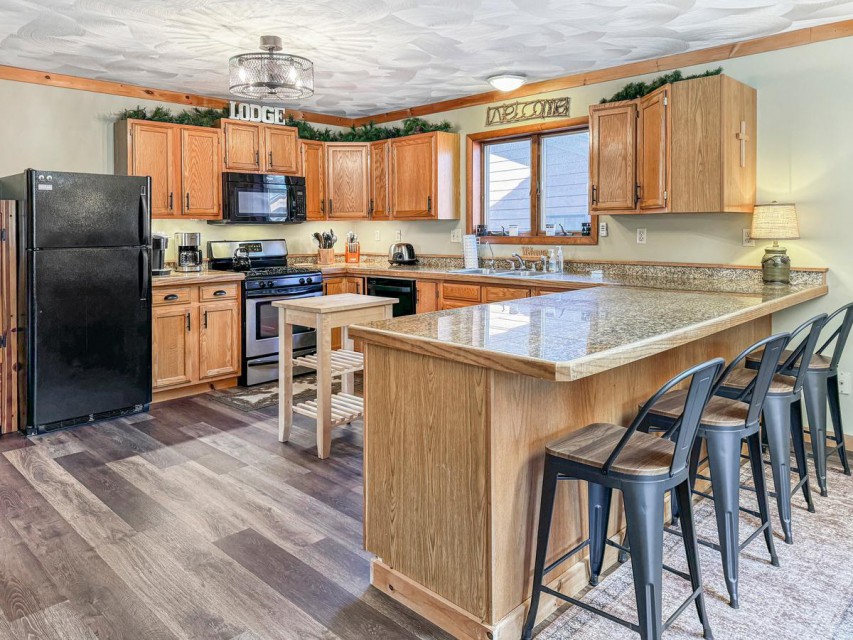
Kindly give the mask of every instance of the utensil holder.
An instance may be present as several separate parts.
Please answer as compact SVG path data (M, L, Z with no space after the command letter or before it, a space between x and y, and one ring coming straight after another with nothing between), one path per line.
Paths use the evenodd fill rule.
M334 249L318 249L318 259L317 261L318 265L323 266L333 265L335 261Z
M356 242L352 243L347 243L345 253L345 263L356 263L360 262L360 243Z

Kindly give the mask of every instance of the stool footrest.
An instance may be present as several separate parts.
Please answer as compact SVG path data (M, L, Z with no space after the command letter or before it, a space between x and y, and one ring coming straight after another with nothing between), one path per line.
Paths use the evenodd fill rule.
M552 596L579 607L590 612L601 616L611 621L628 628L639 634L640 629L639 625L618 617L605 611L592 606L580 600L561 593L542 585L540 590Z
M546 567L543 571L543 575L548 573L577 553L582 550L590 544L590 540L588 537L587 539Z

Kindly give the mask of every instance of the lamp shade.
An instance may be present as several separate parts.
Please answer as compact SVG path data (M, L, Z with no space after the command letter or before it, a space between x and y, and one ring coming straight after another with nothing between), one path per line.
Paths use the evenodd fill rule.
M796 239L800 237L796 208L793 203L778 203L774 202L769 204L757 205L754 208L751 231L751 237L757 239L770 239L774 240L789 239Z

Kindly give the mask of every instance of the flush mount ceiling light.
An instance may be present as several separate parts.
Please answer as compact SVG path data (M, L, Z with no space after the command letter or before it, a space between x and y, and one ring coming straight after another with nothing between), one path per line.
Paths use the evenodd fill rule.
M487 81L496 89L503 92L511 91L520 88L526 81L526 76L519 74L499 74L488 77Z
M243 97L263 101L286 101L310 97L314 92L313 63L306 58L289 54L277 53L282 50L282 40L276 36L261 36L260 47L264 52L245 53L234 56L229 60L229 87L232 94Z

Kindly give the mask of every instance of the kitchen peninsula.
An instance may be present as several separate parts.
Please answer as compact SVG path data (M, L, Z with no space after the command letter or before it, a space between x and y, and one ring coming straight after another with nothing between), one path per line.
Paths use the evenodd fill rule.
M772 313L827 294L826 284L778 287L750 286L728 292L696 291L688 290L606 286L399 318L350 327L350 336L362 342L365 355L365 547L374 554L371 583L459 638L494 640L519 637L530 594L542 467L546 443L594 421L626 424L641 402L676 372L715 355L730 358L771 331ZM586 538L586 494L573 482L560 486L548 561L560 556ZM578 592L587 582L587 570L581 554L551 575L551 587L566 593ZM552 597L540 604L540 621L555 609ZM619 535L621 510L615 508L610 535Z

